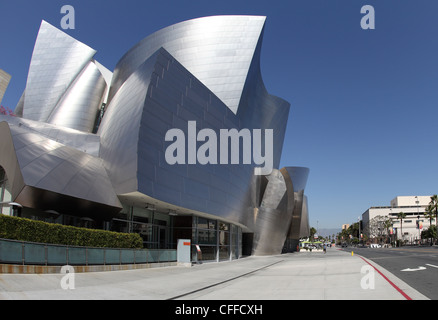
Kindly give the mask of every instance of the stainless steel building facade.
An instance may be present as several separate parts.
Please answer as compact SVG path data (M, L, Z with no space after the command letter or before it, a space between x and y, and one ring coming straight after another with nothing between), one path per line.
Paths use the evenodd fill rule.
M213 16L186 21L163 29L142 40L122 57L112 73L94 60L95 51L43 21L36 42L25 90L16 108L17 117L1 116L0 131L3 138L0 142L1 185L8 197L0 199L3 209L12 202L15 213L40 219L127 232L139 232L147 248L175 247L178 238L192 239L194 258L196 244L201 248L203 260L229 260L248 254L265 255L294 249L294 243L309 232L307 202L304 190L309 172L308 168L288 167L278 170L290 106L287 101L269 94L264 86L260 70L260 57L266 17L252 16ZM191 128L197 132L206 129L220 137L221 130L272 130L273 170L269 175L254 175L255 163L233 162L229 153L227 163L192 163L187 153L183 163L169 164L165 155L170 143L164 138L170 129L180 130L188 140ZM242 159L245 146L241 142L238 149ZM193 143L195 148L201 144L199 140Z

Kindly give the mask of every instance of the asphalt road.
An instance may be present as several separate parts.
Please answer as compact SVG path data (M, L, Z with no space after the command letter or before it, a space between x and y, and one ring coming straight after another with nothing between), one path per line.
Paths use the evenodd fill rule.
M343 248L343 250L349 252L353 251L354 253L373 261L384 268L430 299L434 300L438 300L438 247L411 247L407 246L399 248L357 248L351 247Z

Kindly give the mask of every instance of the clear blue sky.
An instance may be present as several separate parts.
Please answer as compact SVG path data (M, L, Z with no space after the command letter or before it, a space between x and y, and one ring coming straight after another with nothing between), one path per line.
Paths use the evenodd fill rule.
M76 11L76 29L66 31L70 35L98 51L96 59L111 70L124 53L144 37L166 26L189 19L210 15L229 14L267 15L261 63L262 73L268 91L289 101L291 108L281 166L303 166L311 168L306 191L308 196L311 226L323 228L338 228L341 224L354 222L368 207L387 205L396 195L426 195L438 193L438 125L438 4L437 0L281 0L207 0L129 0L121 1L99 0L63 0L13 1L1 0L0 5L0 67L13 76L2 104L14 109L25 86L29 64L37 32L42 18L60 29L61 16L60 9L65 4L73 5ZM361 15L360 10L363 5L374 5L376 30L362 30L360 26Z

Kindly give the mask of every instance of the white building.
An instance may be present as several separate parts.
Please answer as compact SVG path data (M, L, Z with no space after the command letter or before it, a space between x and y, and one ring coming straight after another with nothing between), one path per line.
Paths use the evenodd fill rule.
M362 214L362 227L365 234L367 234L370 239L382 237L388 237L388 231L383 224L378 222L379 221L390 219L392 220L392 228L389 228L390 236L392 231L393 239L402 239L410 243L415 243L420 239L421 231L426 230L429 228L431 222L435 225L435 219L431 220L424 215L426 208L429 204L431 197L429 196L399 196L390 201L391 206L371 207ZM402 212L406 215L401 224L398 214ZM381 219L377 218L379 215Z

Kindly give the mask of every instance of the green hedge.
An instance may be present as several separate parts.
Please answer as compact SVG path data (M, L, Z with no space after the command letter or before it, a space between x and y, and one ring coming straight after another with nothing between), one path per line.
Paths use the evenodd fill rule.
M49 223L22 218L8 216L0 214L0 238L33 242L53 244L77 246L97 247L118 248L143 248L142 239L139 234L135 233L130 234L91 229L81 228Z

